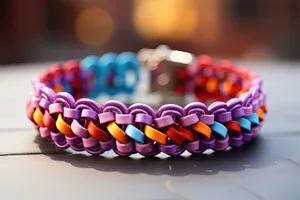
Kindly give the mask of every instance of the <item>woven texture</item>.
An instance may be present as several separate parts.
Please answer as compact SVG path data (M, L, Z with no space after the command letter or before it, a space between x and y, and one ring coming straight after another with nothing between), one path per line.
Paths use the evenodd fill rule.
M33 80L33 86L26 110L28 118L33 122L41 137L53 142L57 147L65 149L69 147L76 151L86 151L93 155L99 155L107 151L112 150L120 156L129 156L136 153L146 156L154 156L162 152L172 156L180 155L186 150L193 154L201 153L208 149L219 151L225 150L230 146L235 148L240 146L245 142L251 141L257 134L264 120L264 116L267 111L266 106L266 96L262 88L262 81L259 76L251 73L246 68L235 68L231 62L225 61L214 63L210 57L200 55L195 63L178 72L178 78L181 82L177 89L179 94L194 93L200 102L193 102L183 107L173 104L162 105L157 111L145 104L139 103L128 106L121 102L112 100L100 104L86 97L90 93L95 94L97 87L95 81L98 77L93 73L96 67L84 68L82 62L73 61L53 65ZM208 106L201 102L208 100L218 100Z

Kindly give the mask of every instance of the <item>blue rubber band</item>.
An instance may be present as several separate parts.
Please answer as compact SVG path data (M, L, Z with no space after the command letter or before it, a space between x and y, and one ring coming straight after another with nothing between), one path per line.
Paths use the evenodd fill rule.
M218 135L222 137L222 139L225 139L227 135L228 130L227 129L224 125L220 123L215 121L214 124L210 125L210 129L211 128L213 132L217 133Z
M94 75L97 76L98 63L99 57L97 56L88 56L81 60L81 62L80 65L83 71L90 73L96 74ZM96 98L99 94L100 93L96 90L91 90L93 91L88 91L88 94L87 94L89 98ZM96 79L93 83L93 88L97 88L96 85L97 84Z
M237 118L237 120L240 124L241 128L245 131L250 132L251 130L251 123L248 119L241 117L239 118Z
M139 68L140 64L135 53L131 52L124 52L118 55L115 53L108 53L104 54L100 57L96 56L88 56L81 61L82 69L88 73L93 73L95 78L93 85L93 90L88 92L88 96L92 98L97 97L100 93L105 94L112 96L122 93L132 94L136 88L138 83L140 79L140 75ZM129 72L133 72L134 77L128 83L127 76Z
M99 57L97 56L95 56L91 55L93 56L88 56L83 59L82 60L80 64L80 66L84 69L82 70L88 71L92 71L96 72L96 71L98 67L98 61Z
M118 77L115 77L114 72L115 74L118 69L117 68L116 62L117 54L113 53L106 53L100 57L98 61L97 78L97 84L96 86L98 91L102 93L108 94L108 95L112 96L118 93L122 92L123 91L117 88L119 87L115 85L114 80L114 79L118 79ZM110 81L114 82L111 84L113 85L107 85L107 83L106 81L110 78L112 79ZM111 76L113 77L109 77L110 76Z
M119 54L116 60L117 68L117 75L119 83L123 85L125 87L123 88L126 93L133 93L138 83L140 78L140 74L139 69L140 64L135 53L131 52L124 52L120 54ZM126 78L126 74L130 71L134 73L134 81L130 84L128 84Z
M64 91L69 93L72 94L73 94L73 90L71 86L69 86L71 85L66 82L63 82L62 85L64 89Z
M255 113L251 114L253 115L247 117L248 120L255 126L259 126L260 123L258 115Z
M128 136L142 144L146 143L145 142L145 137L144 133L132 125L127 125L127 127L125 131L125 132Z

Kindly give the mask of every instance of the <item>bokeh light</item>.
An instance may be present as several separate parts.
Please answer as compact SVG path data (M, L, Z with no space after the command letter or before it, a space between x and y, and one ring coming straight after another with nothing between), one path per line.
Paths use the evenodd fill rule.
M180 40L185 39L191 36L196 29L198 17L197 16L197 10L196 1L192 0L187 1L179 0L134 0L134 11L133 20L135 28L137 31L143 38L153 40L159 39L170 40Z
M98 46L103 44L109 41L112 35L114 27L114 24L112 19L109 13L105 10L99 7L91 7L89 8L85 8L80 11L77 17L76 22L76 35L81 42L86 45L93 46Z

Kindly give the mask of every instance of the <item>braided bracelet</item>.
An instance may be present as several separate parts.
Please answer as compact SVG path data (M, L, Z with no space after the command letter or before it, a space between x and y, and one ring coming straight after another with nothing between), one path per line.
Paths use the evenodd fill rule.
M28 118L32 121L40 136L52 142L58 147L64 149L71 147L74 151L86 151L93 155L99 155L107 151L112 150L120 156L128 156L138 153L144 156L154 156L162 152L171 156L180 155L186 150L193 154L199 154L210 148L216 151L226 150L229 146L234 148L239 146L255 137L262 124L266 111L266 96L262 88L262 79L258 76L241 67L236 68L230 61L213 62L210 56L200 56L196 58L191 55L170 50L158 60L156 55L146 59L138 58L134 53L126 52L120 54L108 53L100 57L94 56L87 57L80 61L71 61L53 65L33 80L33 87L26 109ZM163 66L171 63L175 66L166 66L168 70L174 69L176 82L173 88L177 96L182 97L188 94L195 96L196 101L183 106L172 104L163 105L156 110L152 107L143 103L137 103L130 105L114 100L105 101L102 105L88 98L95 98L100 94L112 96L122 93L132 95L141 78L140 73L141 65L148 66L154 66L152 61L156 61L156 67L152 68L152 74ZM208 105L200 102L210 100L219 100ZM129 71L134 72L128 81L127 75ZM154 88L164 88L163 84ZM169 95L162 89L163 94Z

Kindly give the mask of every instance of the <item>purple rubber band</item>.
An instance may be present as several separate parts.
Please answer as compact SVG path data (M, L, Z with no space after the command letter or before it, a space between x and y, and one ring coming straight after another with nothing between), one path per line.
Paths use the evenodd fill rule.
M144 144L140 144L142 143L135 142L135 147L137 152L139 152L141 154L146 154L152 152L154 148L154 145L152 141L150 141Z
M116 148L114 148L113 151L118 155L123 157L127 157L133 154L134 153L136 152L134 150L129 152L122 152L120 151Z
M202 149L212 149L214 147L215 143L215 138L211 138L209 141L201 140L201 144L200 145Z
M224 108L220 108L216 110L212 113L212 114L216 116L227 111L228 110Z
M74 106L76 109L80 109L78 107L82 106L80 105L85 105L89 107L90 107L90 109L98 113L102 112L102 110L100 104L99 104L96 102L92 100L85 98L81 98L83 99L79 99L75 104Z
M154 118L147 114L138 113L137 115L136 113L135 120L134 119L135 123L141 123L149 125L152 125L153 119Z
M231 107L231 109L227 109L229 110L226 110L231 112L241 107L244 107L240 104L236 104L238 105L233 105L235 106Z
M216 120L222 123L227 122L232 120L232 116L231 112L222 112L224 113L219 113L221 114L216 115Z
M238 147L242 145L243 143L243 137L240 133L239 135L231 136L230 135L229 142L230 146L234 147Z
M245 111L243 107L240 107L232 111L232 117L235 118L244 117L245 115Z
M247 142L251 141L253 137L253 133L251 132L249 133L242 133L243 139L243 140Z
M263 98L263 94L260 94L259 99L258 97L259 107L260 107L264 105Z
M118 124L123 125L132 124L133 120L133 115L129 114L116 114L115 118L115 122Z
M153 150L151 152L145 153L139 153L142 155L148 157L150 157L158 155L160 152L161 154L161 152L158 147L158 144L154 144L153 146Z
M174 124L174 119L169 115L168 115L154 119L155 123L158 128L161 128Z
M251 116L253 112L253 107L251 106L247 106L249 107L244 107L244 112L246 117L249 116Z
M157 114L157 116L165 116L170 114L167 112L168 113L164 113L167 111L171 112L169 111L176 111L173 113L177 113L175 114L180 116L179 117L183 116L185 115L185 111L184 110L181 106L174 104L167 104L162 106L158 109Z
M177 146L177 149L175 153L169 155L174 156L179 156L187 150L180 146Z
M65 107L72 108L73 108L73 107L75 103L74 97L68 93L66 92L59 92L56 97L57 97L55 102L58 103L62 103Z
M137 110L143 110L147 113L144 114L148 114L153 117L156 115L155 110L154 112L153 108L148 105L140 103L137 103L132 105L128 108L128 112L133 115L138 114L134 111Z
M49 106L49 112L50 114L54 114L63 113L64 108L62 104L60 103L54 103L50 105Z
M184 109L187 114L194 113L193 110L195 109L199 109L203 110L204 113L207 113L208 112L208 108L207 107L204 103L198 102L193 102L191 103L190 103L184 107Z
M177 145L175 144L169 144L165 145L159 144L161 145L158 145L161 152L162 152L169 155L174 155L176 153L177 149Z
M197 140L193 142L184 142L183 145L184 148L189 151L195 151L199 149L200 145L200 141L198 140Z
M115 121L115 114L111 112L106 112L98 114L99 123L102 124L110 122Z
M249 90L249 91L251 94L253 99L257 99L259 94L259 90L260 90L259 86L256 85L252 86Z
M132 153L135 151L134 144L134 143L131 139L128 143L124 144L123 144L118 141L116 141L116 148L119 152L127 154L128 153Z
M259 107L259 103L258 100L254 100L252 103L253 108L253 112L256 112L257 111Z
M90 148L86 148L86 151L91 154L94 155L99 155L105 152L106 151L102 149L100 145Z
M39 103L39 106L46 110L48 110L48 108L50 104L51 103L47 100L43 98L42 98Z
M215 151L221 151L226 150L229 146L229 141L228 143L229 139L229 136L227 135L225 139L221 140L215 140L215 144L213 148Z
M92 137L88 137L90 138L82 138L82 142L84 147L87 148L91 148L93 147L100 146L99 141Z
M115 112L117 114L126 114L128 113L126 105L118 101L112 100L110 101L108 101L103 104L102 109L103 107L103 112Z
M85 149L85 147L81 144L78 144L74 145L70 145L70 146L74 151L78 151L78 152L86 150Z
M167 115L174 117L172 118L177 119L183 116L182 113L176 110L165 110L160 117L167 116L169 116Z
M52 140L55 142L58 142L65 141L65 136L63 134L59 133L50 132Z
M56 97L56 96L55 92L51 89L47 87L43 87L41 90L41 94L42 98L44 98L50 101L51 103L55 101Z
M41 97L41 91L42 87L44 87L46 86L42 83L38 81L34 81L32 82L33 86L34 96L39 97Z
M49 129L46 127L42 127L39 129L40 135L42 138L47 138L51 137Z
M211 114L217 114L220 113L216 111L220 110L224 110L227 111L227 104L223 102L215 102L211 104L208 108L208 113Z
M261 77L257 77L251 81L253 83L251 84L258 85L260 87L261 87L263 83L263 79L262 81Z
M38 107L41 99L37 97L33 96L31 98L31 106L34 108Z
M108 140L110 141L105 142L99 141L102 149L106 151L110 150L114 148L115 148L115 140L113 139Z
M81 117L83 118L87 118L95 120L97 120L98 114L98 113L93 110L87 109L83 109L81 112Z
M242 105L247 106L248 106L249 102L250 101L252 96L251 93L247 92L245 93L244 93L238 98L242 101Z
M190 114L186 116L181 117L179 120L182 126L187 127L185 126L190 126L194 124L199 121L199 119L197 115L198 114L193 113L191 114Z
M227 101L226 105L227 103L227 110L231 111L234 106L239 105L241 106L242 103L240 99L236 98L234 98L230 99L229 101Z
M71 137L69 136L65 136L67 143L71 146L75 145L82 144L82 138L75 136Z
M62 149L66 149L70 147L70 146L66 141L65 139L64 141L60 141L58 142L54 141L55 145L59 148Z
M200 121L208 125L210 125L214 124L215 116L210 114L204 114L200 116Z
M67 118L75 119L79 119L80 117L80 111L78 110L65 107L64 106L63 116Z
M75 134L79 137L86 138L90 137L90 134L89 134L87 129L80 124L77 120L73 120L71 126L71 128L74 133Z

